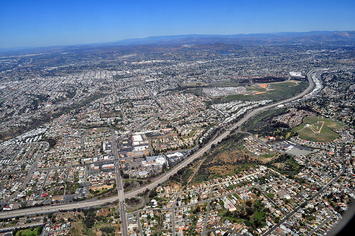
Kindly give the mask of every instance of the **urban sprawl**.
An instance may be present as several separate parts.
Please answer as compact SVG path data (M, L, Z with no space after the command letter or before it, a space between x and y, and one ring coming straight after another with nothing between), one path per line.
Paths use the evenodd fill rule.
M355 64L353 48L329 46L270 45L198 44L185 44L169 46L110 46L63 49L0 56L0 234L11 235L16 232L31 231L46 235L324 235L338 224L354 199L354 124Z

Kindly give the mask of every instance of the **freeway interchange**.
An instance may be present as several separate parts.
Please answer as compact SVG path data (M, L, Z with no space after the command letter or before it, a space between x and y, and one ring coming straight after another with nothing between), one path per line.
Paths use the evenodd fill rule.
M150 183L137 189L124 193L123 192L122 183L117 185L118 195L111 197L102 199L88 200L61 205L57 205L34 207L9 211L4 211L0 213L0 219L10 218L29 215L46 214L61 211L66 211L78 209L94 207L120 201L120 214L123 215L124 207L124 199L128 199L136 196L148 190L151 190L168 180L180 170L184 168L191 163L202 156L213 147L211 146L218 144L235 130L239 128L248 120L259 113L278 106L287 104L303 98L307 98L311 94L317 89L317 85L320 83L317 77L320 76L324 69L316 69L308 72L307 77L309 85L303 92L291 98L264 106L256 108L248 112L240 119L230 127L214 138L195 152L189 157L185 159L167 172L157 177ZM122 182L119 171L116 171L117 181Z

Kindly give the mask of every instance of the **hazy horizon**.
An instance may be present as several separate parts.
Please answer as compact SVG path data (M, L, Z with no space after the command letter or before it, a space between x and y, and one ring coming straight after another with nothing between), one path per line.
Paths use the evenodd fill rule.
M355 14L354 16L355 5L354 1L308 1L286 2L278 0L266 1L207 1L163 1L159 0L151 1L136 1L135 3L118 1L87 1L79 0L74 2L65 0L61 1L29 1L16 0L12 1L1 1L0 6L0 49L77 45L112 42L129 39L163 36L186 35L194 34L205 35L224 35L245 34L289 32L330 31L355 31Z

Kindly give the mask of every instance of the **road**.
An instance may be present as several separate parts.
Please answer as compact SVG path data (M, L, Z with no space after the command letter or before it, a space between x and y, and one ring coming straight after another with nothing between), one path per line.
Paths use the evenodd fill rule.
M344 169L340 174L325 185L317 192L308 199L304 201L304 202L300 204L285 216L284 217L284 218L280 220L280 222L272 227L264 233L261 235L265 236L270 234L276 229L289 219L291 217L299 210L305 206L306 206L309 201L315 198L325 191L329 186L338 180L345 171Z
M5 232L13 231L19 229L31 228L39 226L43 226L45 224L42 222L36 222L34 223L30 223L17 225L9 227L1 228L0 229L0 233Z
M117 141L117 137L113 136L112 139L111 143L114 157L115 157L115 166L116 182L117 196L119 201L119 205L118 209L121 221L121 228L122 236L127 236L128 234L128 230L127 217L125 205L125 196L123 182L122 178L118 161L118 152Z
M23 181L21 185L23 189L27 186L30 181L32 177L34 172L37 170L38 166L38 161L40 156L44 151L45 150L49 148L49 144L45 142L41 142L37 144L31 144L30 149L32 149L28 152L32 152L33 150L33 157L34 160L26 177ZM20 192L16 191L10 196L10 199L15 198L19 193Z
M180 170L184 168L210 150L212 146L217 144L227 137L232 131L239 128L252 117L261 112L299 99L312 92L315 86L313 79L313 76L318 70L312 70L307 73L307 77L309 85L303 92L291 98L261 107L257 108L246 113L246 115L233 125L218 136L211 140L188 158L185 159L170 170L162 175L154 179L150 184L143 186L139 189L133 190L124 194L124 198L127 199L131 198L143 193L147 190L151 190L155 188L166 181ZM61 211L65 211L83 208L87 208L104 205L110 203L120 200L120 196L113 196L105 199L89 200L67 204L36 207L3 212L0 213L0 219L12 218L13 217L28 215L43 214Z

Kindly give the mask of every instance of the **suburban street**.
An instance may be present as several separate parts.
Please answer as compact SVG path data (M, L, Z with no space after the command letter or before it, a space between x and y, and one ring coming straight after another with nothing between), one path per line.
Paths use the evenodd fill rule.
M119 165L118 160L117 140L117 137L113 137L111 142L112 146L113 153L116 160L115 159L115 164L116 184L117 194L119 202L119 207L118 209L121 221L121 227L122 234L123 236L127 236L128 235L127 222L127 216L125 206L125 200L123 183Z
M280 222L272 227L264 233L263 232L263 236L269 235L270 234L277 228L281 225L292 216L300 209L306 205L309 201L315 198L325 191L330 185L339 179L344 172L343 170L338 176L333 179L325 185L317 192L308 199L304 201L304 202L300 204L285 216L284 217Z

